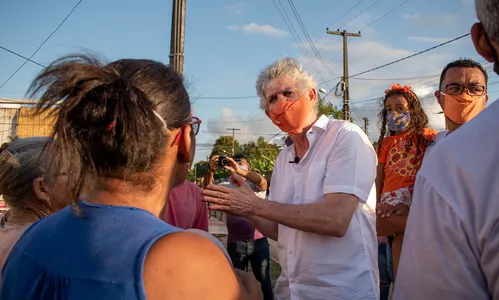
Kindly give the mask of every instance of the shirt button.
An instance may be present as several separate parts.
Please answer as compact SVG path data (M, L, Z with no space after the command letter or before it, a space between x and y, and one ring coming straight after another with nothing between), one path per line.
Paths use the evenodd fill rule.
M297 200L300 198L297 196L296 195L294 199Z
M292 278L291 283L295 283L295 280L293 279Z
M289 254L293 254L293 251L289 251Z

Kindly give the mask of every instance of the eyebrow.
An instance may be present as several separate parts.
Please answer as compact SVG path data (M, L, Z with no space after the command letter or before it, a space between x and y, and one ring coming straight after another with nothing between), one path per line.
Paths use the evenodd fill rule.
M284 88L280 90L279 90L275 93L268 96L267 96L269 100L272 96L273 97L280 93L292 90L295 88L291 87L287 87L285 88Z

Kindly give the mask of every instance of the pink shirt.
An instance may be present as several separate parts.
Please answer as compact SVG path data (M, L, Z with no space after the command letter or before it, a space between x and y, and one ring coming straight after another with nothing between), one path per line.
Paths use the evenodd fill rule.
M168 203L163 216L162 215L162 220L174 226L184 229L189 229L193 228L208 231L208 209L205 203L201 199L201 189L195 184L187 180L180 186L173 188L170 194Z

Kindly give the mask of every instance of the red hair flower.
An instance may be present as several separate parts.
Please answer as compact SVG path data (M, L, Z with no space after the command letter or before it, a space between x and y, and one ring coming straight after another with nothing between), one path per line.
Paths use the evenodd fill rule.
M400 92L413 94L415 97L415 93L412 91L412 87L410 86L405 86L407 85L402 86L399 84L391 84L393 85L389 88L391 89L386 89L385 92L386 95L390 93L391 92L398 91ZM417 100L417 97L416 98Z

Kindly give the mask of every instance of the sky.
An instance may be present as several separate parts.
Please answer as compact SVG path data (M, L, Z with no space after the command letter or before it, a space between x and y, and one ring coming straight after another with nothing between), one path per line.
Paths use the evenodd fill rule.
M351 37L348 41L349 73L353 75L410 55L468 33L476 20L473 0L284 0L231 1L227 0L187 0L184 74L193 105L193 114L203 121L197 140L196 161L205 159L210 154L213 142L221 135L232 135L228 128L238 128L236 139L242 143L262 137L280 143L279 131L259 108L259 100L256 96L255 79L261 70L276 60L285 56L298 58L319 83L318 87L329 92L338 82L343 71L342 48L342 36L325 34L327 26L332 30L361 31L361 37ZM131 1L127 0L83 0L66 21L31 59L45 66L60 56L71 53L89 52L97 54L109 61L124 58L146 58L169 63L172 1L158 0ZM492 66L477 55L468 35L459 40L398 63L352 78L350 82L351 114L357 124L363 126L363 118L369 118L368 136L372 141L377 140L379 135L377 115L380 108L377 100L392 83L411 85L420 98L435 130L444 129L444 119L433 95L441 71L446 64L461 57L469 57L482 63L490 71L489 90L490 100L499 96L499 82L491 70ZM29 58L72 10L79 0L1 0L0 5L0 46ZM24 99L27 87L42 68L28 61L0 90L0 98ZM0 49L0 86L25 60ZM330 93L325 99L341 107L341 100Z

